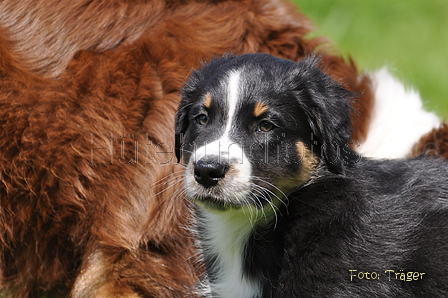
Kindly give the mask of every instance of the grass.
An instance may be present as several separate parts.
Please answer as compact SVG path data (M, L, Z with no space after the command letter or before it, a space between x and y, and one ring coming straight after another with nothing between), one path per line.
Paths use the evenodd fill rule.
M448 118L448 0L411 0L401 1L379 0L293 0L299 7L301 11L313 20L317 30L316 35L330 37L344 56L350 55L363 70L375 70L385 65L400 79L407 85L419 91L423 99L425 107L444 118Z

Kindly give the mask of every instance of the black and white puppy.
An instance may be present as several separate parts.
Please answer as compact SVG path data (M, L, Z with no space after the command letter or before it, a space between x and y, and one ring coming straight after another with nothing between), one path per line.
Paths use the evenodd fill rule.
M418 158L410 160L371 160L359 157L349 149L350 127L350 93L318 68L318 57L309 57L297 63L262 54L250 54L215 60L192 74L183 91L182 99L176 117L176 154L186 164L185 183L187 196L198 205L198 231L205 258L212 297L230 298L289 297L448 297L448 164L436 159Z

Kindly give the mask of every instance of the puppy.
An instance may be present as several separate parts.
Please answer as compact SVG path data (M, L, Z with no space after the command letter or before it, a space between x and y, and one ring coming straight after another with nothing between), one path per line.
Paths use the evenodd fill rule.
M373 160L356 155L348 147L350 132L350 93L319 69L317 57L308 57L297 63L263 54L249 54L215 60L192 74L184 89L176 117L176 155L185 165L185 194L197 204L198 230L207 268L211 296L234 298L277 297L448 297L448 164L440 160L420 157L408 160Z

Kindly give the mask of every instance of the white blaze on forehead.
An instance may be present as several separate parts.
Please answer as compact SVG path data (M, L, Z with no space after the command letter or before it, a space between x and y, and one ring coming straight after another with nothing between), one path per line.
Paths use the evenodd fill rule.
M218 157L218 162L243 163L245 158L243 149L240 145L230 140L229 135L232 128L239 100L240 76L241 71L230 71L225 87L226 89L225 101L226 100L228 110L226 115L221 116L226 117L225 126L223 133L217 140L203 144L204 146L197 148L195 155L195 160L198 160L206 156Z
M239 99L239 95L240 75L241 71L232 71L229 76L227 88L227 94L226 98L228 106L228 110L227 119L225 130L222 139L228 139L228 135L231 129L235 113L238 105Z

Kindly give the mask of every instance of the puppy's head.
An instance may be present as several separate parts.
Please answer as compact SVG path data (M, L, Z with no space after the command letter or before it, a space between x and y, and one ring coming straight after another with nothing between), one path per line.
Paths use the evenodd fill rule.
M281 200L295 189L308 182L318 164L325 164L331 172L343 173L344 167L343 155L350 136L349 102L350 94L317 67L319 59L313 56L304 59L298 63L264 54L250 54L241 56L217 59L192 74L183 90L182 99L176 115L176 155L186 166L186 195L207 207L222 210L247 206L263 207Z

